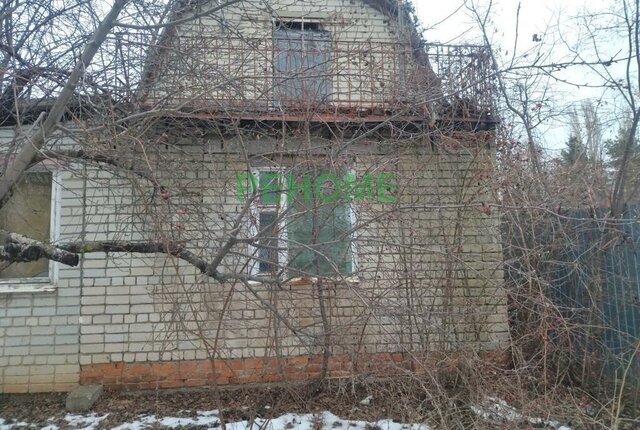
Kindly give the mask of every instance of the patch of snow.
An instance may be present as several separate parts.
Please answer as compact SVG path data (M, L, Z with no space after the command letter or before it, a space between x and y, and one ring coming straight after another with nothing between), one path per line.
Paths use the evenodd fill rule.
M64 418L67 422L69 426L78 429L89 430L93 430L97 428L102 420L104 420L109 415L108 413L102 416L98 416L98 415L94 413L89 415L67 414Z
M304 430L312 430L315 428L321 428L324 430L334 430L338 429L353 430L365 430L373 428L379 428L382 430L431 430L428 426L420 424L403 424L394 422L390 420L381 420L377 422L368 422L362 421L344 420L328 412L324 412L317 415L308 414L304 415L292 414L288 414L268 422L264 419L261 423L256 422L256 425L262 424L264 429L271 430L287 429ZM234 429L235 430L249 430L244 428ZM321 423L321 427L317 426Z
M373 399L373 396L370 395L360 401L360 404L366 406L370 405Z
M511 406L504 400L492 397L488 397L480 404L471 406L472 411L477 415L486 420L497 422L508 422L527 423L537 425L543 425L552 427L558 430L573 430L569 427L567 427L556 421L524 416Z
M198 426L202 426L215 427L219 425L219 421L218 417L214 416L199 416L196 418L179 418L167 417L163 418L158 421L161 425L171 428L177 428L190 425Z
M209 411L197 411L197 414L200 416L209 417L213 416L217 416L219 415L219 411L217 410L213 410Z
M9 422L5 420L2 418L0 418L0 430L11 430L20 428L29 427L29 424L25 422Z
M139 419L129 423L125 423L113 428L112 430L139 430L147 428L152 426L158 422L158 421L155 415L147 415L145 416L140 416Z
M366 430L377 427L381 430L431 430L428 426L421 424L403 424L388 420L381 420L377 422L372 422L345 420L328 412L324 412L320 414L288 414L272 419L257 418L254 422L244 421L227 423L227 429L232 430L286 430ZM211 411L197 411L197 416L193 418L163 417L157 417L153 415L141 415L135 421L124 423L111 430L141 430L159 426L175 429L187 426L197 426L213 430L221 428L217 410ZM100 416L95 414L87 415L74 415L68 414L64 417L70 429L94 430L108 415ZM22 427L31 426L27 423L8 424L4 419L0 418L0 430L12 430ZM57 426L51 425L44 428L48 430L58 430Z

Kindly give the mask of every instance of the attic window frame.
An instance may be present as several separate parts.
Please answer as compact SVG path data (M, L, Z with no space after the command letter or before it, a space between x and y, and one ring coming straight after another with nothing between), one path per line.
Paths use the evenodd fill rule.
M321 21L312 19L310 20L306 20L304 18L300 19L273 19L273 29L275 30L282 29L299 31L320 32L324 32L326 31Z

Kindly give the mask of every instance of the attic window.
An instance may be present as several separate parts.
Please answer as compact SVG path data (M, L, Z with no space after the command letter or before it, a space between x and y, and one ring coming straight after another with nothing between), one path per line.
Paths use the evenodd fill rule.
M294 21L276 21L274 31L274 69L276 81L274 86L279 96L279 105L286 105L306 103L310 101L324 103L328 102L332 87L331 76L331 40L329 32L323 30L320 23L301 20Z
M322 25L318 22L306 22L301 20L297 21L275 21L275 30L294 30L298 31L319 32L323 31Z

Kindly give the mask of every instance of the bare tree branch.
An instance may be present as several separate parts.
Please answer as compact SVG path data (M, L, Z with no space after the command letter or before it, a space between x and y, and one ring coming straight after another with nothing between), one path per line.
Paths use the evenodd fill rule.
M118 16L129 0L116 0L110 11L95 31L91 40L86 46L79 60L48 114L42 126L32 135L26 136L19 153L14 161L0 179L0 208L6 203L11 190L20 177L29 166L36 155L44 146L56 127L63 115L67 105L74 93L76 86L90 64L93 58L111 30Z
M16 233L0 230L0 236L5 236L5 244L0 250L0 260L11 262L29 262L36 261L43 258L62 263L69 266L77 266L79 262L79 256L75 253L38 241Z

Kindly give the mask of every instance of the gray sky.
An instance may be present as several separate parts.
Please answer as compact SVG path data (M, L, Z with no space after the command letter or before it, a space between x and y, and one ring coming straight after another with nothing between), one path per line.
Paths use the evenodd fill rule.
M561 21L579 13L586 4L592 7L606 5L608 1L602 0L523 0L519 2L515 0L494 0L493 5L494 15L501 24L501 33L496 35L505 40L512 40L514 35L518 4L520 3L520 34L530 36L535 33L542 33L548 27L558 22L559 16ZM462 38L469 41L478 41L478 34L462 0L433 2L425 0L413 0L416 10L421 20L427 29L427 36L430 41L445 42ZM489 5L489 0L475 0L478 5L485 7Z
M494 0L492 8L492 20L489 24L493 46L501 48L497 51L503 58L509 58L513 51L517 22L519 38L517 53L521 54L538 48L537 43L532 40L534 33L544 38L544 50L555 59L565 59L568 54L564 40L573 40L581 37L582 28L576 24L575 17L581 15L586 9L602 11L613 5L611 0ZM425 35L428 42L455 43L465 42L478 43L483 40L463 0L442 1L414 0L416 11L426 30ZM552 84L559 109L570 109L572 105L578 106L582 100L589 99L603 100L603 89L585 89L557 83ZM562 147L568 136L567 116L558 116L544 122L539 129L540 137L548 149L556 152ZM598 82L598 78L587 69L572 68L565 73L566 77L576 82L587 83ZM484 9L490 4L489 0L466 0ZM613 135L618 130L615 123L609 127L605 127L605 138ZM616 102L602 103L602 116L611 115L606 111ZM517 21L518 3L520 6L520 15Z

